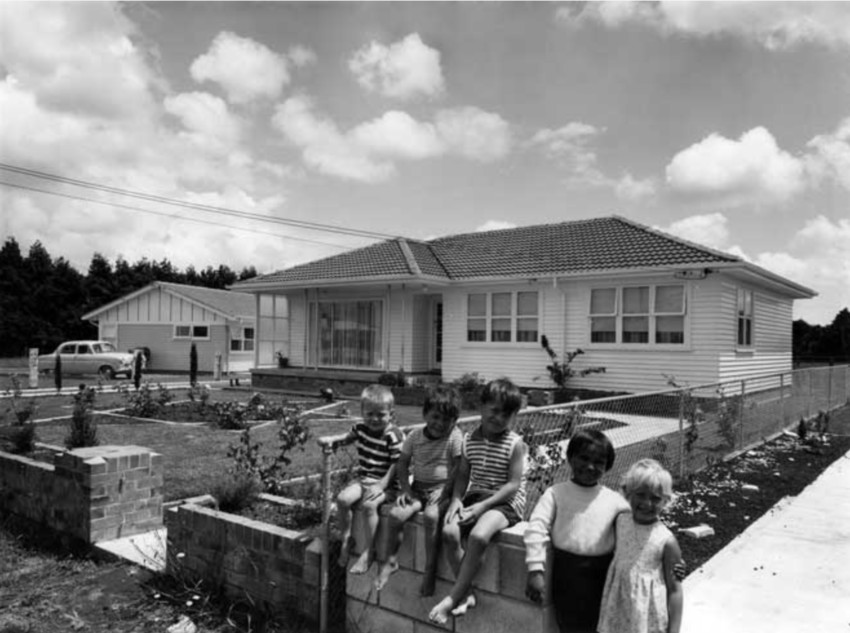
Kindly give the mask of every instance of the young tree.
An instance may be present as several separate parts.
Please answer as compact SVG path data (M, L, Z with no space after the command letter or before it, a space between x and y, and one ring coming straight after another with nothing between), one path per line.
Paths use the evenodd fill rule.
M197 350L196 344L192 342L190 350L190 362L189 377L191 386L196 386L197 382L198 361Z

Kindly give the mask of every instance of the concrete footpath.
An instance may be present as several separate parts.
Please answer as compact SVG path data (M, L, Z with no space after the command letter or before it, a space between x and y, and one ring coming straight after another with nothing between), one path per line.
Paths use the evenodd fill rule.
M682 633L850 633L850 453L849 451L796 497L784 499L684 581L684 612Z

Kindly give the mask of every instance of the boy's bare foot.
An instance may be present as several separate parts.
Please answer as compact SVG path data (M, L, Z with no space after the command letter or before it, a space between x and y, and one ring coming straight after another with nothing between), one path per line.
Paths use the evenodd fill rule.
M454 606L454 603L451 597L447 596L434 607L432 609L429 614L429 620L438 624L446 624Z
M349 570L349 572L356 575L361 575L367 573L372 563L370 556L370 552L368 549L362 553L355 562L353 566Z
M381 567L374 583L375 589L380 592L388 582L391 575L399 569L398 563L393 561L386 561Z
M433 595L435 591L435 579L432 575L430 577L426 575L426 576L422 581L419 592L420 596L425 597L429 597Z
M465 615L469 609L475 608L477 604L477 600L474 594L470 593L464 599L460 601L458 605L451 610L452 615L459 616Z

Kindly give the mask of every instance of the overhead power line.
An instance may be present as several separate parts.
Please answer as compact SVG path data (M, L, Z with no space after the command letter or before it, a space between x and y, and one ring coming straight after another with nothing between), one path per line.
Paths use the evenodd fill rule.
M79 196L62 192L48 190L0 180L0 186L6 186L65 198L132 210L150 214L214 226L218 226L235 230L267 235L285 239L332 247L350 251L350 247L316 240L244 227L236 226L204 219L182 216L175 213L168 213L112 202Z
M321 223L262 215L215 206L183 201L171 198L104 185L88 181L79 180L8 164L0 163L0 170L30 177L128 197L222 215L276 224L281 224L311 230L378 239L393 239L397 236L359 229Z

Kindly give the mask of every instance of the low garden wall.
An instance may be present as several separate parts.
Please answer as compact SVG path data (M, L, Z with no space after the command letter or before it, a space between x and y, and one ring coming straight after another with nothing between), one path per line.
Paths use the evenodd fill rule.
M169 509L166 514L168 544L167 573L176 577L206 582L221 590L230 598L240 601L250 600L257 608L288 616L295 614L312 623L319 623L322 541L307 534L191 503L186 503ZM261 495L264 500L275 500L272 495Z
M424 531L421 513L405 524L404 542L398 554L399 568L380 593L373 586L378 565L365 575L348 574L346 584L346 630L350 632L397 633L423 633L449 630L458 633L489 633L521 631L525 633L558 633L550 596L546 596L541 606L533 603L525 597L526 577L525 548L522 536L527 523L523 522L500 533L489 546L484 563L474 583L478 605L461 617L452 617L446 625L441 627L429 622L428 615L435 604L449 593L454 578L445 556L441 553L438 568L435 596L422 598L419 593L425 565ZM381 518L376 551L378 560L385 560L388 542L387 520L385 513ZM355 529L358 533L357 542L362 543L362 520L358 516ZM551 570L551 550L546 568Z
M56 453L53 465L23 456L0 452L0 507L4 511L87 543L93 543L150 531L162 526L162 503L163 467L162 456L146 448L135 446L99 446Z

